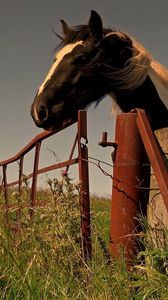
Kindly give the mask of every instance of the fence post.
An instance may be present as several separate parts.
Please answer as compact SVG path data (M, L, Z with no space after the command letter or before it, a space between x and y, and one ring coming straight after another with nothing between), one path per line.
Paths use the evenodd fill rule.
M110 240L110 250L115 257L119 257L124 252L127 262L133 258L140 246L137 241L137 235L141 230L141 226L137 216L143 213L146 217L147 203L149 196L150 166L136 123L137 113L123 113L117 116L116 125L115 142L117 143L117 147L114 164L112 196L111 217ZM147 188L145 190L141 187Z
M22 189L23 173L23 166L24 156L21 155L20 157L19 164L19 175L18 190L19 193L18 198L18 208L16 214L16 216L18 224L18 226L20 221L21 215L21 211L20 206L22 193Z
M38 141L36 144L35 154L34 163L33 175L31 191L30 200L30 218L33 219L34 213L35 204L36 198L36 192L37 182L38 168L39 158L41 145L41 141Z
M82 246L84 253L84 259L86 260L91 257L91 238L90 217L90 207L89 186L89 180L88 159L87 134L87 115L86 111L79 111L78 114L78 146L79 168L79 179L81 183L80 196L81 221Z
M7 169L7 165L5 165L7 164L3 165L3 183L4 189L5 205L5 211L6 221L8 221L8 217L9 203L8 195L7 182L7 175L6 173Z

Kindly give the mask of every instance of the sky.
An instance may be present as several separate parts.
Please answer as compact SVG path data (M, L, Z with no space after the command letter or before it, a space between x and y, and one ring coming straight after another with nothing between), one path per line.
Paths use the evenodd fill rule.
M55 49L59 42L52 32L54 30L61 35L60 19L63 19L71 26L88 23L91 8L95 10L101 15L104 27L110 27L119 29L132 35L150 51L155 59L159 60L163 64L168 67L168 0L162 0L158 1L150 0L143 0L139 1L133 0L68 0L0 0L0 108L0 127L1 131L0 144L0 159L1 161L15 155L24 146L36 135L43 130L36 127L30 115L30 108L38 88L48 72L53 61ZM111 101L110 97L105 97L99 106L95 110L92 106L88 112L88 117L89 155L112 164L111 157L111 148L102 148L97 145L103 131L108 131L108 137L109 141L114 141L115 116L110 117ZM70 128L54 136L43 143L40 161L40 167L53 163L67 159L76 133L76 124ZM111 195L111 182L110 178L105 177L97 167L90 165L90 188L92 193L107 195ZM25 160L24 174L27 174L32 171L33 159L33 152ZM8 181L16 179L18 165L9 167ZM73 167L70 171L70 177L78 179L77 170ZM47 176L61 176L55 173L42 176L39 181L45 184ZM111 174L112 170L110 167L107 171Z

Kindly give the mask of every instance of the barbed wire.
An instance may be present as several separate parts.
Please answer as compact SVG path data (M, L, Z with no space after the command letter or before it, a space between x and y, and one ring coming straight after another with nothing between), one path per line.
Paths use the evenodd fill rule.
M138 185L134 185L126 181L115 177L111 174L106 171L101 165L102 164L106 165L112 168L115 166L113 165L101 160L94 157L89 156L88 159L82 159L80 160L86 161L91 164L95 165L96 167L100 169L100 170L106 177L110 177L112 179L110 180L117 181L119 183L127 185L131 187L132 188L140 189L143 190L158 191L161 189L157 188L146 187ZM92 161L93 160L95 161Z

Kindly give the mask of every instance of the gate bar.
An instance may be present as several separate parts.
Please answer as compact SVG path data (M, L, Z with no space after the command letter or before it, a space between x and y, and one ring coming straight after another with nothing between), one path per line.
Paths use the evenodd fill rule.
M157 144L156 139L153 133L146 115L144 111L140 109L137 109L137 125L144 145L148 156L152 167L162 196L167 210L168 212L168 173L162 157Z
M91 237L90 216L90 207L89 186L89 179L88 158L87 136L87 116L86 111L82 110L78 112L78 144L79 166L79 179L81 183L80 196L81 221L82 246L83 250L84 258L86 260L91 258L92 247L91 246Z
M19 194L18 199L18 208L16 216L17 218L18 224L21 216L21 212L20 205L22 193L22 189L23 173L23 168L24 156L22 155L20 156L19 165L19 175L18 190Z
M41 141L38 141L36 144L35 152L34 165L33 176L31 192L30 199L30 218L32 219L34 215L34 210L36 198L36 190L37 182L38 168L39 158L41 145Z
M3 165L3 183L4 189L5 205L5 211L6 219L8 222L8 212L9 206L8 195L7 180L7 172L6 174L7 169L7 165L5 165L7 164Z
M72 160L76 146L78 139L78 132L75 137L74 143L73 143L71 151L69 156L69 160ZM67 165L65 169L65 171L67 174L70 166L71 165Z

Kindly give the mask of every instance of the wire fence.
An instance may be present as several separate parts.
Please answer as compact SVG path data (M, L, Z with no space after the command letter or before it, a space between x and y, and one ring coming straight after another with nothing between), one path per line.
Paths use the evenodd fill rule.
M79 178L81 182L80 192L81 202L81 226L82 230L85 256L91 256L90 223L90 210L89 187L88 165L94 165L101 173L112 181L113 193L113 197L116 201L112 201L111 220L117 219L115 215L117 213L118 218L122 217L122 210L125 204L125 210L130 206L131 200L133 209L129 208L125 215L129 220L129 211L134 213L130 217L134 219L139 209L136 203L139 203L140 194L144 198L146 204L149 192L152 192L151 203L161 193L165 206L168 211L168 174L163 159L148 121L144 112L138 109L133 118L130 112L130 120L134 127L130 129L129 136L132 130L133 137L137 140L137 149L133 146L132 153L142 150L140 144L144 144L145 150L150 162L145 159L137 163L137 168L134 168L134 163L127 166L123 158L126 152L129 161L131 154L123 143L124 135L119 134L121 141L107 142L107 133L103 133L102 140L99 144L104 147L111 146L114 148L112 159L113 163L111 164L92 156L88 156L87 137L87 120L85 111L79 112L77 126L77 133L73 142L69 157L67 160L53 164L39 169L39 162L41 146L44 140L71 125L69 124L54 132L44 132L38 135L25 147L14 156L6 160L0 162L0 166L2 169L1 194L4 193L4 204L0 206L4 211L8 220L8 213L11 208L8 190L13 187L17 187L18 191L18 207L15 206L17 213L17 222L20 216L20 208L23 183L32 178L32 184L30 192L30 200L28 204L30 216L33 219L36 204L37 182L38 175L44 173L57 169L64 168L63 174L67 176L70 165L79 164ZM23 172L24 158L33 149L35 149L33 172L26 175ZM8 183L8 165L18 162L19 169L18 172L18 179ZM154 175L148 171L151 165L152 170L159 185L151 187L148 180ZM77 157L73 158L76 147L78 148L78 152ZM121 199L121 205L116 208L113 203L118 204ZM148 170L146 175L142 172L142 168ZM132 232L127 232L123 235L128 236ZM141 135L137 139L137 133ZM121 162L117 159L121 156ZM148 176L147 180L142 176ZM137 129L135 130L135 124L137 124ZM112 226L117 227L118 223ZM126 114L122 114L124 119ZM106 171L106 167L111 170ZM129 230L134 230L132 226ZM135 160L133 155L132 161ZM130 173L134 169L134 173ZM141 202L142 206L145 204Z
M0 161L0 165L2 169L1 188L1 194L3 191L4 195L6 208L8 207L8 197L7 188L12 187L18 185L19 194L21 191L21 187L24 182L29 179L33 178L32 187L31 201L33 201L33 197L35 197L36 188L37 184L37 175L58 169L65 168L65 173L68 172L70 165L78 163L78 157L73 158L73 156L77 142L78 137L76 133L74 142L72 146L72 149L70 154L68 160L50 165L42 168L38 168L38 164L40 152L41 145L42 141L56 134L60 130L53 132L44 132L38 135L29 142L27 146L26 146L14 156L4 161ZM105 176L110 178L113 181L117 181L118 183L122 183L133 188L152 191L157 191L153 196L153 198L160 193L160 187L152 187L144 186L142 182L137 182L136 185L126 181L119 178L114 177L113 172L114 164L111 164L99 159L99 158L89 156L87 162L88 164L93 165ZM35 147L34 169L32 173L27 174L23 174L23 168L24 158L26 154L30 152ZM17 180L9 182L7 180L7 166L17 161L19 168L19 175ZM101 144L106 143L105 139L107 138L106 133L104 133ZM109 167L107 168L111 168L110 172L105 169L105 165ZM165 157L168 157L168 153L165 152ZM65 125L61 130L65 129L66 127ZM55 157L55 152L51 150L54 155ZM124 190L119 189L121 193ZM152 173L149 175L151 176L154 174ZM111 145L115 145L112 142Z

